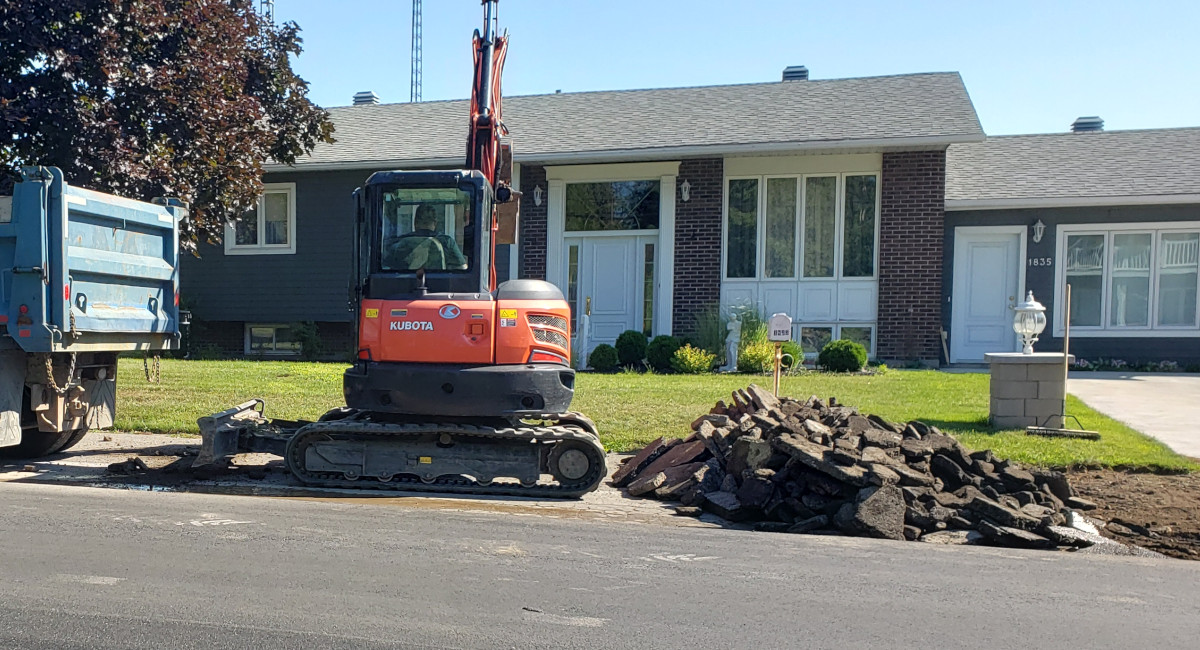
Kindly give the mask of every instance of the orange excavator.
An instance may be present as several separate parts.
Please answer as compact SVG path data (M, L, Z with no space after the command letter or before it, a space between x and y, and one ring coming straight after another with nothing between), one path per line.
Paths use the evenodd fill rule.
M352 307L356 315L357 360L344 374L345 405L312 422L267 421L260 399L199 419L203 443L196 465L219 462L240 451L265 451L283 456L290 471L305 484L332 487L357 487L549 497L577 497L595 489L606 474L605 455L592 420L570 410L576 375L570 364L570 307L557 287L541 280L513 280L496 284L496 243L512 243L520 195L509 186L511 158L501 113L501 75L509 38L497 33L497 0L484 0L485 26L474 35L475 69L465 170L377 171L355 193L356 214Z

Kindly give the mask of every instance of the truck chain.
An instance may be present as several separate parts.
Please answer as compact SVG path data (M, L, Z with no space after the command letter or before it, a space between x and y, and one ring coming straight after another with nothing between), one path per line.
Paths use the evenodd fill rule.
M545 426L523 425L504 428L434 422L415 424L372 423L348 419L313 423L300 428L288 443L285 460L292 473L305 484L339 488L420 491L450 493L560 498L576 498L596 489L607 474L604 451L596 434L584 428L591 421L574 413L550 415L534 418L570 423ZM346 434L355 436L410 437L447 433L455 436L513 440L532 444L536 441L584 442L579 448L587 454L590 460L588 473L576 480L555 485L541 484L526 486L518 483L496 482L486 485L462 476L443 476L428 482L412 476L398 475L387 481L366 476L348 480L342 473L312 472L302 468L306 439L331 434Z

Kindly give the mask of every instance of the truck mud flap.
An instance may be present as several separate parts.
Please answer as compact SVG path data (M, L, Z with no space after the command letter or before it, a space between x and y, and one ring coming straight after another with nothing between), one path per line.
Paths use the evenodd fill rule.
M18 350L0 351L0 448L18 445L21 441L22 431L20 423L27 362L25 352Z

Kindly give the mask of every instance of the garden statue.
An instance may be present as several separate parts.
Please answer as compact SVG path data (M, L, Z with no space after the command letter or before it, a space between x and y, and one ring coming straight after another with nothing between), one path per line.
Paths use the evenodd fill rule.
M587 368L590 342L590 323L591 297L586 298L584 313L578 317L578 321L576 329L576 339L574 347L577 352L573 355L576 369L582 370Z
M730 319L726 326L728 333L725 341L726 345L726 365L720 369L726 372L737 372L737 365L738 351L741 335L741 330L742 326L736 314L731 314Z

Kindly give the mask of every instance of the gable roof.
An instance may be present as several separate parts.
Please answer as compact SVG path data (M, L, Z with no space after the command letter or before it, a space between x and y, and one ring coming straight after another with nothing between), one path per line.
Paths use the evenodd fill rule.
M509 97L504 100L504 117L513 139L517 162L596 162L748 152L861 147L888 148L942 147L951 143L981 141L984 135L960 75L952 72L831 80L818 80L664 89L591 92ZM302 169L462 165L468 128L468 101L450 101L354 106L329 109L336 128L334 144L320 144L296 165Z
M946 208L951 210L1005 208L1200 202L1200 128L1136 130L990 137L984 142L952 145L947 155Z

